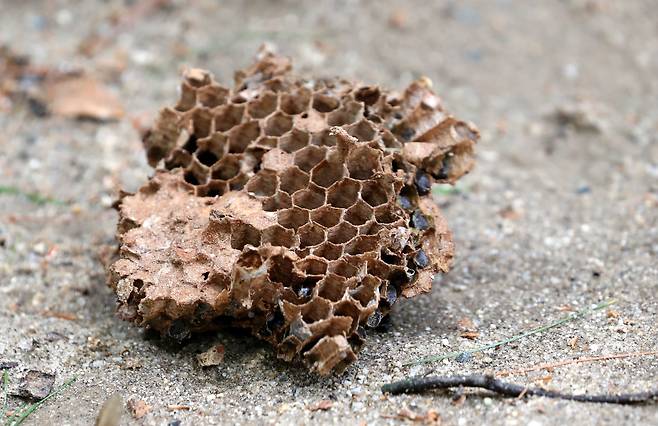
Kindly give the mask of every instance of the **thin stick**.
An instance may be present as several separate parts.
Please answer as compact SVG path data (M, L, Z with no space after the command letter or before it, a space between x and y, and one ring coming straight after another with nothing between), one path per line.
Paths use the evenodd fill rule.
M46 402L70 386L78 377L74 376L68 380L61 385L50 393L45 397L37 402L31 405L24 411L21 410L22 412L18 418L12 423L10 422L11 426L17 426L21 424L26 418L38 409Z
M628 394L608 395L568 394L537 388L529 388L525 386L504 382L496 379L492 376L482 375L459 375L447 377L432 376L428 377L414 377L382 386L382 392L394 394L409 393L416 393L432 389L444 389L456 387L470 387L486 389L501 395L511 397L518 397L523 394L531 396L536 396L584 402L620 404L637 404L658 401L658 389L648 392Z
M556 321L546 325L534 328L520 334L502 340L469 350L451 352L443 355L433 356L403 363L403 366L408 366L436 362L445 359L455 358L462 354L471 354L484 351L491 349L520 340L526 337L546 331L585 316L594 312L605 308L615 303L614 299L600 303L592 308L586 308L564 317Z
M552 363L548 363L532 367L516 370L502 371L494 374L500 377L506 377L512 375L524 374L528 372L536 371L546 369L551 369L567 365L582 363L620 359L634 357L658 355L658 351L646 351L644 352L624 353L598 356L588 357L583 357Z
M4 370L3 373L3 400L2 407L0 410L0 422L3 418L4 419L6 411L7 411L8 397L9 376L6 370Z

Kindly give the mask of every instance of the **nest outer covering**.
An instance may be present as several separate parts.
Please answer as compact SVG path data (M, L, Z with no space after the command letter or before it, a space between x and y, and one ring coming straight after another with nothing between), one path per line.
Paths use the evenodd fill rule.
M192 333L235 325L274 345L278 357L288 361L300 360L321 374L341 370L354 361L369 328L376 327L399 297L411 297L430 291L434 274L448 271L453 255L453 239L444 219L429 193L433 182L453 183L473 167L473 147L479 136L476 128L447 114L427 79L415 81L401 94L340 79L306 80L292 76L290 59L263 51L254 65L235 74L235 87L231 90L216 83L210 73L195 68L185 72L177 105L162 110L152 129L143 137L148 160L156 169L154 176L135 194L124 194L117 204L119 255L110 268L110 285L117 294L119 316L181 341Z

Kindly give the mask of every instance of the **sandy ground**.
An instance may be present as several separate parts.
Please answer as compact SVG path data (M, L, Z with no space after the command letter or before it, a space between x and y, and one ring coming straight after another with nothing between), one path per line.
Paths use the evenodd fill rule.
M66 201L62 204L36 204L21 196L0 194L0 362L17 361L18 367L9 370L14 384L28 367L56 373L58 385L75 374L79 379L72 387L29 418L28 424L91 425L103 402L116 391L127 399L142 399L153 408L139 421L124 411L121 424L173 425L212 424L384 424L401 422L391 418L405 408L421 415L434 408L445 424L580 425L658 424L658 405L631 407L586 404L545 399L508 400L483 392L468 392L463 404L451 405L451 393L382 397L381 384L425 369L402 367L402 362L490 342L563 316L567 307L578 309L614 297L614 312L603 311L545 334L475 356L470 362L443 361L434 366L437 373L496 372L582 356L656 350L658 338L658 104L658 34L654 1L511 1L291 1L171 2L170 6L141 14L120 1L94 2L1 0L0 5L0 41L31 57L32 62L62 68L80 67L102 78L121 98L128 117L110 125L34 115L21 103L0 114L0 184ZM277 360L268 346L234 332L202 337L181 348L168 346L113 316L114 301L96 253L113 239L116 215L109 207L119 185L135 190L149 174L133 122L148 122L159 107L174 100L181 66L192 65L210 68L220 80L229 81L234 68L246 66L262 41L276 42L280 51L295 58L297 69L306 74L346 76L399 88L421 75L428 75L452 112L476 122L482 131L477 169L458 184L459 192L437 196L455 233L458 256L452 273L438 279L432 294L396 305L391 330L372 334L358 361L341 376L320 378ZM509 378L522 384L540 384L567 392L610 392L643 391L658 385L658 358L647 356L562 367ZM226 361L219 367L201 370L193 357L217 341L226 346ZM102 50L89 58L78 47L94 33L111 35ZM462 338L458 320L470 318L480 331L476 342ZM325 398L334 401L329 411L311 411L309 406ZM112 35L112 19L122 15L122 31ZM171 410L173 404L189 406L191 410ZM68 320L47 313L74 314ZM12 396L9 404L14 409L21 402Z

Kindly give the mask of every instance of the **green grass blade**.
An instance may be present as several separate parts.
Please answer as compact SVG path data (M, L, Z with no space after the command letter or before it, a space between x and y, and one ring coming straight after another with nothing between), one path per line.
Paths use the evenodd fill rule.
M0 421L4 418L7 410L8 398L9 376L7 370L3 370L3 387L2 398L3 396L2 408L0 408Z
M517 341L526 337L546 331L590 314L594 312L605 308L615 303L614 299L600 303L592 308L586 308L566 316L549 324L531 329L527 331L511 337L479 347L473 349L461 351L457 351L435 356L428 357L413 361L403 363L403 366L407 366L437 362L446 359L455 358L462 354L471 354L484 351Z

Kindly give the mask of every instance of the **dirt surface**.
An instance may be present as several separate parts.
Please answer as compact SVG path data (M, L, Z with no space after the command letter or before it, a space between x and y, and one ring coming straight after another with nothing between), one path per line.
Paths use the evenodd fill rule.
M402 367L404 361L485 344L563 316L568 308L578 309L615 297L615 308L499 349L477 354L469 362L444 361L433 366L438 374L496 372L578 357L655 350L658 339L658 138L658 33L653 2L483 0L463 2L262 1L234 2L159 2L165 6L143 7L147 2L0 1L0 6L0 42L31 58L33 63L61 69L81 68L99 78L119 96L127 115L118 121L104 124L52 116L41 118L21 100L0 109L0 186L0 214L0 362L16 361L18 366L9 370L14 387L29 368L56 374L57 386L74 375L79 378L73 386L27 419L29 424L92 424L103 402L116 392L147 411L138 421L125 409L121 424L302 423L383 424L400 422L393 417L407 409L420 415L436 409L444 424L658 424L658 406L627 407L585 404L544 399L511 400L468 390L463 404L451 404L452 393L383 397L378 389L383 383L427 369ZM437 280L433 293L396 305L391 330L372 334L358 361L342 375L323 379L277 360L269 347L236 331L201 337L182 347L170 346L113 317L115 298L106 286L98 252L113 239L117 216L109 207L119 187L135 190L149 174L136 127L148 125L158 108L175 100L180 70L186 64L211 69L219 80L229 81L233 69L247 65L262 41L274 42L307 75L341 75L398 88L425 74L452 111L477 123L483 133L476 170L460 182L457 191L440 190L437 197L455 234L457 258L453 271ZM514 381L577 393L648 391L658 380L658 357L645 356L562 367L509 378ZM219 343L225 346L225 359L220 366L200 369L194 356ZM475 341L460 336L468 317L479 332ZM63 202L34 203L39 199L15 194L17 189ZM11 409L22 402L11 396Z

